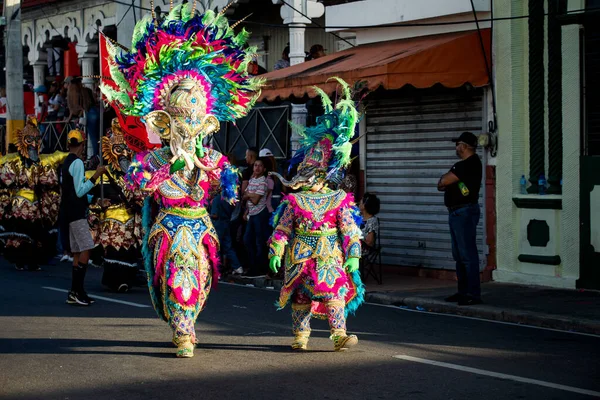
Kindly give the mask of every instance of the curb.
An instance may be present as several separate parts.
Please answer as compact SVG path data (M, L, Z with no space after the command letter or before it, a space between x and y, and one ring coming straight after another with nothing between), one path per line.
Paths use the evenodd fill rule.
M421 311L427 311L447 314L451 314L497 321L534 326L553 329L591 334L600 335L600 323L599 321L566 317L542 313L511 309L504 309L488 305L477 305L465 307L435 299L420 297L403 297L395 296L383 293L369 292L365 296L365 301L385 305L402 306Z

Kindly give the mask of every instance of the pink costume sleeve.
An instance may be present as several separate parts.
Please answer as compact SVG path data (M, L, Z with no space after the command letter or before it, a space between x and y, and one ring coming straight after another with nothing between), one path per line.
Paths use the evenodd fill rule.
M291 204L288 203L281 217L279 220L269 241L269 259L274 256L283 257L285 247L290 239L294 228L294 210Z
M338 225L343 241L343 248L346 259L351 258L361 258L361 246L360 244L361 232L356 222L356 220L360 214L353 202L350 202L340 208L338 214Z

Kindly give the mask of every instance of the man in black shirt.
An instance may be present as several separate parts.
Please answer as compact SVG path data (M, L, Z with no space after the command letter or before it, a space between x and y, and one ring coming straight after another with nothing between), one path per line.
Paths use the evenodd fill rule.
M449 172L443 175L438 182L438 191L444 191L444 201L449 213L449 223L452 242L452 251L453 257L456 262L456 270L458 282L458 292L445 300L449 302L456 302L460 305L481 304L479 265L479 258L477 248L476 231L480 216L480 209L478 201L482 178L482 164L476 153L477 139L472 132L463 132L458 139L452 139L456 144L456 154L461 160L452 167Z

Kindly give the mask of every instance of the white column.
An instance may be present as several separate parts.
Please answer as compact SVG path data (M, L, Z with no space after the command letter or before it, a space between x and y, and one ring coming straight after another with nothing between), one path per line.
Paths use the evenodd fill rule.
M305 58L305 26L311 22L311 18L317 18L323 15L325 10L324 5L313 0L287 0L285 3L280 0L272 0L274 4L282 4L280 14L284 23L289 25L290 59L290 65L295 65L304 62ZM292 120L296 126L306 126L307 114L307 110L304 104L292 104ZM292 128L291 143L291 147L293 151L298 150L300 137L296 128Z
M37 63L33 64L33 68L34 88L36 88L41 85L45 84L45 79L46 63L44 62L45 63L35 62Z
M95 55L84 54L81 59L82 75L84 77L82 80L83 85L90 88L94 91L96 82L95 80L89 76L95 75L95 71L94 67L96 62L97 62L98 56L94 54Z
M290 55L290 65L296 65L305 62L305 24L292 24L289 29ZM296 126L306 126L307 116L308 112L305 104L292 104L292 113L291 118L293 122L291 138L290 139L292 152L295 152L299 147L300 136Z
M289 31L290 53L289 55L290 59L290 65L294 65L302 63L305 61L305 24L290 24Z

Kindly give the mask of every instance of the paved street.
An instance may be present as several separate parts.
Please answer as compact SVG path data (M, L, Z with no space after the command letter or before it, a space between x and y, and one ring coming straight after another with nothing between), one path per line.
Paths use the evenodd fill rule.
M297 354L288 350L291 338L289 311L276 311L273 305L277 295L274 291L222 284L211 296L197 323L200 343L192 360L175 359L168 326L156 317L144 287L125 294L108 293L99 285L101 270L92 269L87 278L89 293L98 296L97 304L87 308L69 306L64 303L70 280L68 265L46 266L43 272L19 272L0 260L0 399L143 399L186 398L253 399L464 399L484 397L488 399L588 399L600 396L599 370L600 338L455 317L414 312L376 305L365 305L349 321L350 331L360 337L359 347L345 353L333 353L325 321L314 321L309 353Z

